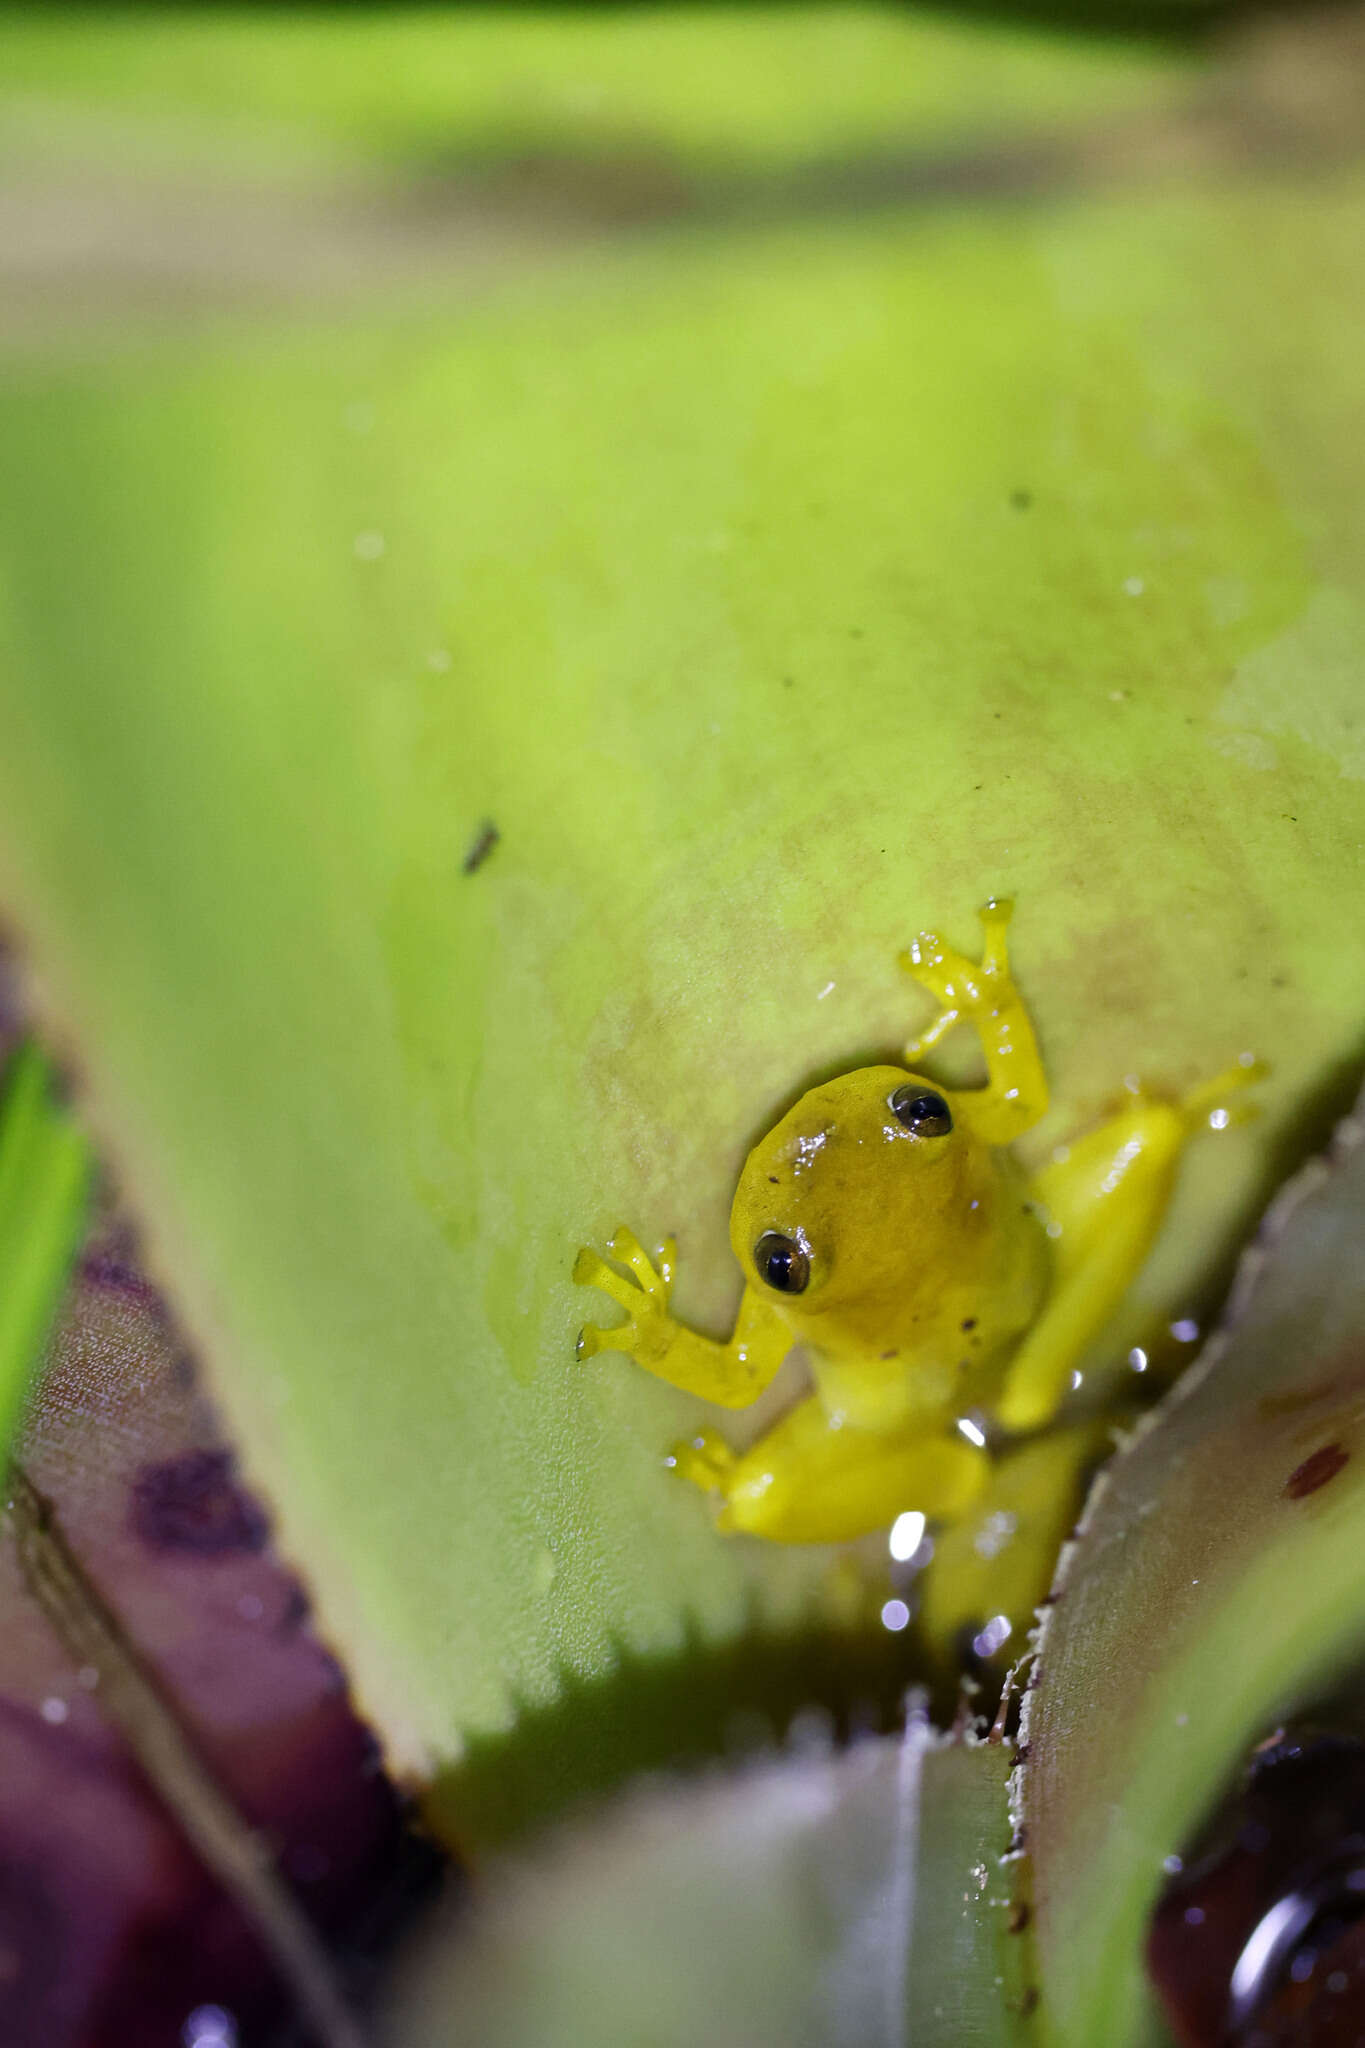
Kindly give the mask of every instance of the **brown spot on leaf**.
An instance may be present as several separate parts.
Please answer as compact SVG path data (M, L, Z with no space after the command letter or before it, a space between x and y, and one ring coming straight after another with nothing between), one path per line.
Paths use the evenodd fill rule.
M1018 1898L1010 1906L1007 1921L1007 1929L1012 1934L1019 1934L1028 1927L1031 1917L1031 1909L1027 1901Z
M1294 1500L1302 1499L1316 1491L1336 1477L1349 1461L1349 1453L1340 1443L1332 1442L1318 1448L1291 1473L1282 1490L1283 1497Z

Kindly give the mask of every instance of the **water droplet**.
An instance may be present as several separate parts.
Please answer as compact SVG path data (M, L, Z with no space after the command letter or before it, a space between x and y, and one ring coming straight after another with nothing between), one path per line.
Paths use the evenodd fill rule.
M186 2018L181 2034L182 2048L237 2048L238 2032L235 2020L232 2014L220 2006L207 2004L195 2008Z
M1128 1354L1128 1363L1131 1369L1139 1374L1147 1370L1149 1361L1147 1352L1142 1347L1134 1347Z
M882 1624L888 1631L899 1632L907 1628L910 1618L910 1611L908 1605L900 1599L891 1599L883 1605L880 1616Z
M385 552L386 544L383 534L375 530L366 530L357 534L353 541L353 551L357 558L363 561L375 561L382 557Z
M892 1559L903 1562L912 1558L919 1548L925 1534L926 1518L920 1511L906 1511L898 1516L892 1526L889 1537L889 1548Z
M989 1515L974 1537L973 1546L977 1554L987 1560L993 1559L1006 1547L1017 1531L1018 1516L1008 1511L998 1510Z
M1009 1640L1012 1633L1012 1625L1007 1616L997 1615L988 1621L979 1633L973 1638L972 1647L975 1654L983 1660L992 1656Z

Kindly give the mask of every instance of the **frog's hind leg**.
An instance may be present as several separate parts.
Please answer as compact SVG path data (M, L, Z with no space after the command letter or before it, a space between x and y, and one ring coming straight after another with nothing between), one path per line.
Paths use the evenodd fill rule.
M720 1500L718 1528L790 1543L839 1542L888 1527L902 1511L916 1508L931 1518L957 1516L969 1506L986 1484L990 1463L984 1451L960 1437L907 1430L891 1434L836 1426L813 1394L802 1401L750 1450L738 1455L707 1434L673 1449L675 1469Z
M1021 1431L1040 1427L1051 1418L1081 1357L1111 1317L1147 1255L1168 1207L1185 1144L1202 1129L1222 1130L1253 1112L1236 1102L1237 1095L1265 1071L1258 1063L1246 1058L1174 1103L1137 1093L1117 1116L1059 1152L1034 1179L1033 1192L1044 1210L1055 1251L1055 1282L1047 1305L1011 1360L996 1414L1006 1430Z
M961 1520L936 1534L933 1558L924 1578L922 1626L936 1658L950 1668L956 1667L966 1645L974 1644L978 1656L1009 1662L1019 1654L1036 1608L1046 1595L1060 1549L1080 1506L1085 1478L1112 1450L1115 1418L1103 1416L1037 1436L999 1455L987 1487Z

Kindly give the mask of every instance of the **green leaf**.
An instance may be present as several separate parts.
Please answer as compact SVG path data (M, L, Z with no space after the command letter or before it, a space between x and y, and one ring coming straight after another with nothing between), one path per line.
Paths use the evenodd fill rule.
M914 1721L903 1738L862 1743L839 1755L793 1755L701 1781L652 1787L601 1820L541 1844L537 1858L510 1862L489 1875L472 1931L464 1908L438 1923L409 1971L390 2038L420 2048L477 2042L489 2048L693 2048L901 2048L1016 2048L1028 2038L1029 1944L1009 1928L1016 1864L1005 1863L1007 1746L998 1744L944 1745Z
M540 159L617 162L628 182L662 162L687 181L836 164L866 152L886 166L908 149L980 148L980 140L1071 129L1182 99L1190 83L1188 56L1152 44L1070 41L1026 27L976 24L842 6L749 9L699 6L652 10L465 8L458 13L301 10L272 17L224 9L16 14L5 22L6 61L0 135L47 165L97 153L133 175L171 166L244 182L266 171L286 192L370 162L442 178ZM1171 0L1172 15L1204 12L1197 0Z
M246 1456L394 1760L425 1776L551 1724L566 1698L621 1703L620 1670L647 1667L685 1721L697 1663L837 1624L894 1680L903 1651L879 1628L876 1584L853 1620L831 1555L724 1541L659 1460L700 1409L614 1359L574 1363L573 1250L625 1219L647 1236L680 1231L682 1313L722 1327L737 1290L724 1227L735 1173L750 1141L810 1078L892 1051L918 1015L894 954L929 919L968 942L984 895L1016 894L1017 959L1057 1095L1040 1151L1098 1112L1129 1071L1180 1089L1250 1045L1276 1064L1262 1124L1196 1149L1169 1228L1113 1343L1198 1309L1239 1231L1329 1098L1359 1028L1356 971L1339 919L1359 841L1362 400L1355 327L1362 185L1350 164L1304 184L1260 179L1251 145L1208 187L1145 184L1137 142L1118 153L1128 188L1093 193L1087 166L1114 167L1106 117L1084 133L1059 181L987 183L964 205L921 178L907 205L832 211L828 187L765 218L693 215L674 233L537 244L471 290L460 223L423 242L420 311L361 260L338 321L301 287L303 314L147 335L122 349L7 360L0 411L0 886L88 1073L90 1102ZM980 163L1005 115L1032 136L1014 38L935 28ZM599 1716L598 1780L670 1745L637 1696ZM1086 65L1164 121L1168 80L1111 48L1068 73L1074 111ZM372 93L407 29L373 24L347 57L346 107ZM868 18L848 130L881 132L882 28ZM770 89L753 57L738 75L760 128ZM983 104L970 85L986 49L1009 76ZM262 51L288 52L288 28L251 16ZM739 29L712 15L718 64Z
M21 1419L30 1382L36 1371L81 1238L90 1183L90 1157L82 1134L52 1097L52 1073L41 1051L27 1043L10 1060L0 1104L0 1458L6 1453Z
M1358 1254L1365 1222L1365 1122L1344 1125L1331 1166L1310 1165L1274 1207L1261 1245L1246 1258L1229 1328L1098 1484L1042 1633L1037 1680L1025 1714L1027 1762L1017 1775L1034 1874L1037 1938L1051 2040L1068 2048L1151 2039L1155 2027L1140 1953L1148 1914L1162 1883L1162 1860L1185 1850L1251 1744L1296 1704L1310 1703L1365 1646L1365 1456L1359 1363L1365 1341L1365 1277ZM1303 1472L1314 1452L1333 1451Z

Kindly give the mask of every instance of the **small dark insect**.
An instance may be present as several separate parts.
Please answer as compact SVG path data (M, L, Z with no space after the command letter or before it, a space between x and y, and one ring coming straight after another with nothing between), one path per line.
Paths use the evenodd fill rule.
M501 835L498 827L490 820L485 820L481 825L462 862L462 870L466 875L473 874L490 856L499 842Z

